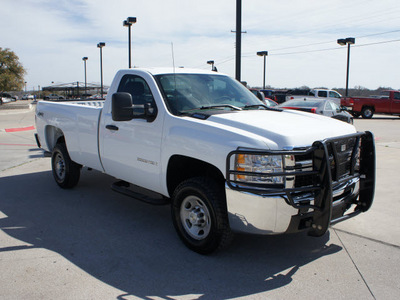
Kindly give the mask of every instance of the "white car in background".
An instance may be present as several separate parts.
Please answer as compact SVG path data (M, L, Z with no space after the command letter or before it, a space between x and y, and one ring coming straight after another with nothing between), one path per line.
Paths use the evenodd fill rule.
M1 93L0 96L0 104L6 103L14 101L16 101L10 94L6 93Z
M29 94L26 94L20 99L25 100L34 100L34 96Z

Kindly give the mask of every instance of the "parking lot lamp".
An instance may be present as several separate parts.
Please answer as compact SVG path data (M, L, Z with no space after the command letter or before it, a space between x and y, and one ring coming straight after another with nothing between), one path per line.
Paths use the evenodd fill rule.
M85 98L87 95L87 76L86 67L86 63L88 59L88 57L83 57L82 59L84 62L84 68L85 84Z
M214 61L215 60L210 60L206 62L208 63L206 64L210 64L211 66L211 70L217 72L218 72L218 71L214 64L215 64Z
M263 89L265 89L266 73L266 56L268 56L268 51L261 51L257 52L258 57L259 56L263 56L264 58L264 64L263 81Z
M348 97L348 88L349 72L350 54L350 45L355 44L355 38L347 37L349 38L343 39L338 39L337 42L339 45L344 46L347 44L348 45L347 58L347 64L346 81L346 87L345 96Z
M103 42L101 42L97 44L97 46L100 50L100 65L101 81L101 98L103 98L103 75L102 58L102 48L105 47L106 44Z
M129 68L131 68L131 28L132 24L136 23L137 22L137 18L135 17L128 17L127 19L123 21L123 26L128 27L128 46L129 64Z
M24 84L25 82L25 94L27 91L27 82L25 80Z

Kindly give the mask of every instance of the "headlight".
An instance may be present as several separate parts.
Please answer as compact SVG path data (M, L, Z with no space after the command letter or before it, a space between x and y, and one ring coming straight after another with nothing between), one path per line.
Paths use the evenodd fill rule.
M248 172L254 174L236 174L236 181L241 182L251 183L284 184L284 176L265 176L262 174L267 174L280 173L284 172L284 159L282 155L266 155L244 154L237 154L235 164L235 170L239 172Z

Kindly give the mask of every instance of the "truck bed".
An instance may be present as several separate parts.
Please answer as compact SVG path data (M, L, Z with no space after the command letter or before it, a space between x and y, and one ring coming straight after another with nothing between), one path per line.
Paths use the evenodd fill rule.
M48 151L52 150L57 141L47 137L54 136L54 131L60 131L65 139L69 154L72 160L80 164L84 164L98 170L102 170L102 168L98 154L98 128L99 120L104 103L104 100L97 100L93 101L39 101L36 108L37 122L37 130L40 135L46 137L45 142L41 140L42 147Z

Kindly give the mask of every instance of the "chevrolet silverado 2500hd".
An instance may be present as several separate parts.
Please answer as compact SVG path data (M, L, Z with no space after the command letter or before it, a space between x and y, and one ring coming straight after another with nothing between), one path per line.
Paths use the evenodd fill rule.
M373 201L375 181L375 148L372 134L368 132L357 132L353 126L330 118L297 111L268 108L240 83L226 75L209 71L182 69L134 69L118 71L104 101L70 102L39 101L36 111L37 144L52 154L51 164L55 181L61 188L70 188L78 184L81 166L86 166L106 173L119 179L113 186L114 190L150 203L170 203L174 227L185 245L199 253L210 253L227 245L234 231L261 234L276 234L307 230L310 235L321 236L328 230L329 225L345 220L369 209ZM153 197L141 195L131 188L133 184L154 193Z

